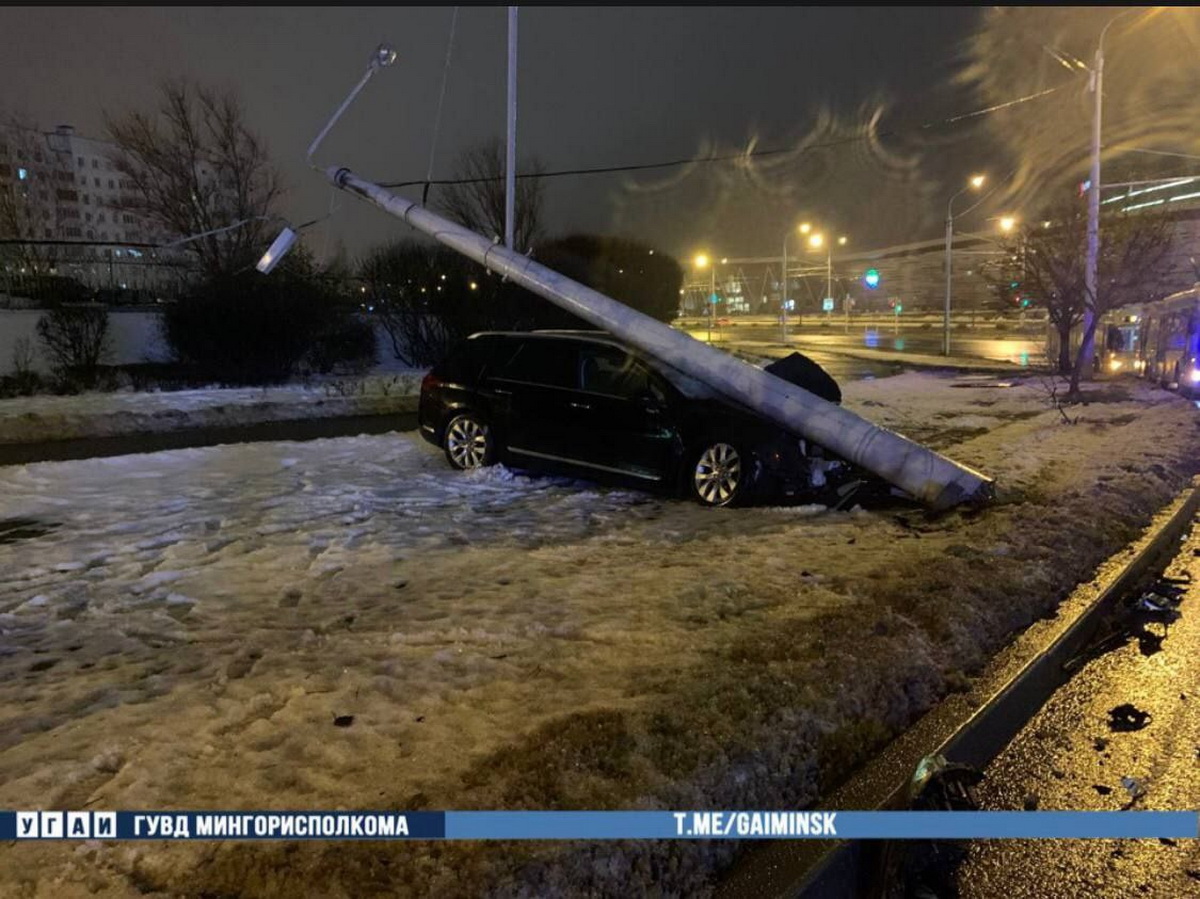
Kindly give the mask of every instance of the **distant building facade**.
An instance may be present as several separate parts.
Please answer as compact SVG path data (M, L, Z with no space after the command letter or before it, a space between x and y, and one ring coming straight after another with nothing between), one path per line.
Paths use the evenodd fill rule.
M0 127L0 241L0 268L5 276L0 293L20 294L23 277L51 275L70 278L94 290L131 294L144 301L142 294L161 293L166 287L177 287L188 264L185 252L178 248L157 249L180 236L169 234L136 212L136 187L113 163L119 152L115 143L79 135L67 124L48 132L10 125Z

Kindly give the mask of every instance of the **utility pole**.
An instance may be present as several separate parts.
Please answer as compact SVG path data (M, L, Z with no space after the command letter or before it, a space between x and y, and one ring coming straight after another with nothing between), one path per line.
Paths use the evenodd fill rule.
M516 181L515 177L516 157L517 97L517 61L518 7L511 5L508 9L508 59L507 82L507 132L505 218L505 247L514 250L515 203Z
M832 299L832 240L829 245L827 256L827 288L825 297Z
M943 334L943 355L948 357L950 353L950 328L952 277L952 257L953 223L952 213L948 207L946 222L945 251L945 265L946 283L944 303Z
M1088 197L1087 250L1084 276L1085 280L1085 302L1082 339L1079 361L1081 378L1091 379L1093 369L1095 321L1098 298L1098 267L1100 247L1100 200L1102 111L1103 97L1104 39L1109 28L1121 17L1140 10L1132 9L1119 13L1109 20L1100 35L1090 76L1090 86L1093 93L1093 114L1091 144L1091 161Z
M981 174L972 176L969 180L967 186L960 190L951 197L947 203L945 249L945 262L946 284L944 304L943 327L943 355L950 356L950 330L952 278L953 209L953 204L956 199L968 190L979 190L985 182L985 176ZM982 199L966 211L969 212L978 206Z
M1085 280L1085 300L1082 339L1080 350L1080 369L1082 377L1091 379L1094 351L1094 333L1096 313L1099 247L1100 166L1102 120L1103 34L1098 45L1091 77L1091 88L1093 92L1093 115L1091 141L1091 164L1089 177L1087 233L1087 251L1084 276Z
M781 341L786 344L787 340L787 245L787 240L789 232L785 232L783 243L781 269Z
M694 257L693 264L698 271L708 266L710 273L710 291L706 301L708 309L708 343L711 343L715 309L715 268L717 261L715 257L711 258L705 253L699 253Z

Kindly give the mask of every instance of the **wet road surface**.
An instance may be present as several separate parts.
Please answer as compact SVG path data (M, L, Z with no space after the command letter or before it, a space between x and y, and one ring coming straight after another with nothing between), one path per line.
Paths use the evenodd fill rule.
M899 353L940 357L943 346L941 328L904 327L896 328L869 326L853 323L847 328L835 319L827 328L789 328L789 341L806 354L872 350L890 354ZM1046 342L1043 334L1028 330L1021 332L981 328L956 330L951 333L951 356L1005 362L1023 366L1037 366L1045 363ZM739 323L713 330L713 342L718 345L724 342L781 342L780 326L760 323ZM707 340L707 329L689 320L684 329L697 339Z
M1087 663L1072 680L1062 687L986 771L978 792L985 810L1192 810L1200 809L1200 556L1200 536L1194 530L1166 571L1187 587L1174 624L1148 623L1142 635ZM1072 897L1200 897L1200 842L1193 840L1015 840L974 842L956 875L961 897L1017 899Z

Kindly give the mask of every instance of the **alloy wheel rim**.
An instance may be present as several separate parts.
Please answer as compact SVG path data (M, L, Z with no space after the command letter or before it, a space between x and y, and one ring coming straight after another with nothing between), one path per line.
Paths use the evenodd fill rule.
M727 443L717 443L705 450L698 461L694 474L694 485L697 493L704 502L714 505L723 505L732 499L740 483L741 467L740 457L735 448Z
M447 447L454 462L462 468L467 469L481 467L486 456L488 439L488 430L486 426L469 417L456 420L451 426L447 436Z

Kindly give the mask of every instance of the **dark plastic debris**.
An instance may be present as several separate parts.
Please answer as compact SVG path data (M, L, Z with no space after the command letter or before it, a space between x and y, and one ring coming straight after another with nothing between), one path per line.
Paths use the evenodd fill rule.
M1121 779L1121 783L1123 787L1130 795L1130 805L1146 795L1146 789L1141 780L1127 776Z
M902 895L912 897L945 897L956 895L954 873L967 855L967 842L952 840L915 840L911 841L888 841L878 847L878 856L867 856L876 860L870 886L865 894L873 898L898 895L895 887L902 885ZM950 763L941 755L932 755L923 759L912 776L902 801L907 809L946 811L980 809L976 788L984 775L971 766Z
M1109 711L1109 730L1120 732L1131 732L1140 730L1147 726L1151 719L1151 715L1129 703L1125 703L1115 707Z
M345 728L351 726L354 721L354 715L343 715L334 717L333 726Z
M971 766L947 762L944 756L934 754L922 759L909 783L908 790L909 807L915 810L978 810L979 802L975 788L983 779L983 773Z

